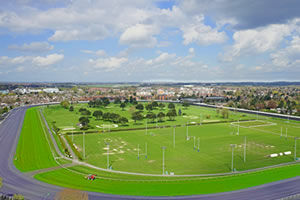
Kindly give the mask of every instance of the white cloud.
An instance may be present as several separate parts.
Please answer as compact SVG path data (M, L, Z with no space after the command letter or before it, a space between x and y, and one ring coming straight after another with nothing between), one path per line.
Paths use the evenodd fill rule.
M190 54L194 54L195 52L194 48L189 48L189 52Z
M167 62L175 58L176 56L176 54L170 54L166 52L161 52L159 56L153 59L150 59L146 61L146 65L154 67L154 66L156 67L165 65Z
M276 49L281 42L282 42L285 37L291 34L292 26L284 24L278 24L274 25L270 25L266 27L256 29L244 30L235 32L233 36L234 44L224 53L223 58L224 61L232 61L236 57L246 54L262 53Z
M29 44L17 45L12 45L8 46L8 49L20 51L25 51L36 52L40 52L49 51L54 49L54 46L49 44L48 42L33 42Z
M153 35L157 33L158 31L156 27L152 25L138 24L135 25L130 27L125 30L122 34L120 38L120 43L129 45L133 47L145 47L143 46L149 47L153 47L156 45L157 41L155 37Z
M62 60L63 60L64 56L63 54L50 54L45 57L37 56L39 57L34 57L32 61L32 63L38 66L45 66L52 65Z
M211 28L211 27L206 25L203 23L204 17L202 16L197 16L191 21L193 22L182 25L181 29L183 33L183 39L184 39L183 43L186 45L194 42L198 44L199 45L207 45L220 43L224 43L227 39L226 33L224 32L220 32L216 29Z
M270 55L273 64L278 67L282 67L285 68L293 66L298 63L300 62L300 37L298 36L294 36L288 46L275 52Z
M117 57L110 57L108 58L104 58L94 59L90 59L89 62L90 66L91 66L96 69L104 69L106 71L110 71L119 68L128 61L128 59L124 57L119 58Z
M90 54L100 56L98 57L103 57L107 55L105 51L103 50L91 51L93 50L81 50L82 53Z

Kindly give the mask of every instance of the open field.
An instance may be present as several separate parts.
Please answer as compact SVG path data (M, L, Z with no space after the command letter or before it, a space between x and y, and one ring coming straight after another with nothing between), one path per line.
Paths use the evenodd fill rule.
M52 122L55 121L57 127L61 129L62 132L70 131L70 129L75 128L74 132L80 128L75 124L79 123L78 119L82 116L78 110L81 108L86 108L92 112L92 113L96 110L100 110L104 113L108 112L112 112L120 115L126 117L130 122L125 126L118 124L114 124L111 122L103 120L97 120L91 116L89 118L91 127L92 128L88 130L103 131L107 131L109 128L117 130L119 129L138 128L145 128L147 122L147 126L150 127L173 125L182 125L187 123L194 124L202 122L203 123L226 121L243 120L257 119L255 115L240 113L229 112L229 119L224 119L221 114L217 114L215 109L196 106L191 106L186 109L180 104L175 104L177 112L181 108L182 115L176 117L174 121L170 121L166 116L162 122L160 122L157 120L153 121L144 119L135 123L131 118L131 111L137 111L133 105L129 104L125 107L124 112L119 106L121 105L110 103L106 108L102 107L96 108L89 108L87 104L74 104L74 111L72 112L66 109L59 105L55 105L44 107L43 111L47 120L49 125L52 125ZM152 111L156 114L160 112L168 113L167 103L165 108L161 110L162 109L157 108ZM145 115L148 113L144 108L143 115ZM147 103L143 103L144 107Z
M58 166L54 159L50 149L49 145L45 136L38 112L40 108L31 108L27 110L24 121L15 156L14 163L15 165L20 171L25 172L49 167Z
M105 169L107 165L107 151L105 142L109 142L109 163L113 170L157 174L162 174L162 153L161 146L166 146L165 155L165 169L168 173L173 172L177 175L231 172L231 149L230 144L238 144L234 151L234 168L239 171L294 161L294 136L300 136L299 127L300 123L296 122L260 117L258 121L236 122L228 122L213 124L206 124L188 127L189 140L187 140L187 126L177 126L175 130L175 148L174 144L174 128L167 128L98 133L84 134L86 158L84 161ZM296 164L242 174L222 176L190 177L162 176L164 177L141 176L101 171L81 166L61 169L38 174L33 177L39 180L53 184L77 189L115 194L154 196L163 196L205 194L237 190L297 176L299 175L300 165ZM34 156L36 160L23 160L23 162L15 161L16 166L23 171L30 171L35 169L51 167L56 165L50 150L46 152L36 150L32 144L32 135L25 138L24 131L33 130L37 140L35 143L43 145L38 148L50 149L44 135L42 125L38 113L38 107L27 111L21 136L18 148L22 148L26 142L28 150L23 152L18 149L16 155L27 156L32 152L30 156ZM80 153L83 153L83 134L76 134L73 139ZM290 155L279 156L271 159L269 154L291 151ZM85 176L92 173L97 174L97 179L92 182L87 180ZM246 145L247 159L244 163L244 139L246 135L247 141ZM33 169L26 169L27 164L31 166L37 161ZM147 141L147 160L145 156L145 145ZM198 138L200 138L199 151L198 146ZM194 135L196 138L194 151ZM47 159L41 161L40 156ZM139 159L137 159L138 154L137 149L139 149ZM31 124L31 128L24 128ZM300 154L300 149L296 149ZM60 122L56 120L57 125ZM236 134L239 129L239 135ZM288 134L286 138L286 129Z
M259 121L259 127L255 121L246 122L250 127L239 127L239 135L237 135L238 128L236 124L231 125L230 123L208 124L199 126L179 127L175 127L175 146L174 143L174 128L167 128L116 132L104 133L97 133L74 135L74 142L79 152L83 153L83 138L85 141L85 153L86 157L85 161L99 167L103 168L107 168L107 153L109 153L109 165L113 170L153 174L162 174L162 146L166 146L165 153L165 171L168 173L172 172L178 175L222 173L231 171L232 151L230 144L236 144L234 151L234 168L239 171L263 167L293 161L294 159L294 136L300 136L297 126L293 128L289 124L278 124L272 123L269 121ZM289 135L286 139L284 134L281 138L281 125L288 128ZM290 155L284 155L271 158L270 154L287 152L290 151ZM244 163L244 154L245 136L246 138L246 160ZM106 143L109 143L109 151L108 151ZM300 144L297 149L300 154ZM187 135L191 138L187 141ZM198 140L199 142L199 152L198 149Z

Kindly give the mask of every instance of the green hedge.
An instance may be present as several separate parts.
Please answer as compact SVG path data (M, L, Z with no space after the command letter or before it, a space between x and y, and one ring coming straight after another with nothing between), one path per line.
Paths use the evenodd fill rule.
M72 149L75 154L78 158L79 160L83 160L82 156L81 155L78 151L74 146L71 140L66 133L65 137Z

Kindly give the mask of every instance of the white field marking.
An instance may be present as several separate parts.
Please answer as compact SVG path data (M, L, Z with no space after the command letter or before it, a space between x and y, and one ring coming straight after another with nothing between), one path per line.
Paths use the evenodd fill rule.
M108 152L105 153L102 153L102 155L108 155L106 154L113 155L116 153L112 152L106 153Z
M251 121L235 122L231 122L231 125L235 126L239 126L238 125L243 128L252 128L259 127L270 126L277 125L277 123L268 122L260 120L255 120L255 121ZM252 122L257 122L257 121L264 122L265 124L249 126L244 126L240 124Z
M77 128L71 127L67 128L62 129L64 130L75 130Z

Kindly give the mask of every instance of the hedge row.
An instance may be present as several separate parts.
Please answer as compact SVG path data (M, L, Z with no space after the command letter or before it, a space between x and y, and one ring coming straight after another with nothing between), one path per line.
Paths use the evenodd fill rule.
M65 136L65 137L72 149L75 154L78 158L78 159L82 161L83 159L81 155L75 147L72 142L67 133Z

